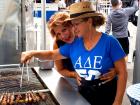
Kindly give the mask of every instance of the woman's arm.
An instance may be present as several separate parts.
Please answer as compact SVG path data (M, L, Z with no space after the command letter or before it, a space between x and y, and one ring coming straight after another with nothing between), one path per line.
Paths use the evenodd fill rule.
M54 61L56 68L57 71L62 75L66 77L75 78L75 74L76 72L68 70L68 69L63 66L62 60L57 60L55 61ZM58 49L58 47L56 42L55 40L53 47L54 51L56 49Z
M113 104L114 105L122 105L122 102L124 94L126 88L127 76L126 63L124 58L122 59L121 59L115 62L115 69L118 76L117 85L117 90L115 100Z
M115 68L111 68L109 72L102 75L101 74L100 80L103 80L105 83L110 81L115 78L116 74L116 72Z
M48 51L50 50L46 51L48 50L43 50L39 51L35 50L30 51L22 52L21 57L21 63L25 63L33 57L40 58L38 59L51 60L55 60L64 59L66 58L59 53L59 49L55 49L57 50Z

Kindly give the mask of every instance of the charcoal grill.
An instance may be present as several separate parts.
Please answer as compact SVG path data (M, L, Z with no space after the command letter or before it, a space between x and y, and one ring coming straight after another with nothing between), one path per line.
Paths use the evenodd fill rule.
M24 69L25 69L23 73L24 75L23 74L23 79L22 88L20 88L20 82L21 72L19 68L6 68L0 69L0 97L5 93L10 93L10 94L14 93L15 98L14 101L15 101L13 105L30 105L28 104L33 105L59 105L59 104L52 94L51 92L41 79L33 68L29 68L30 80L29 82L27 79L26 70L26 66ZM41 99L39 102L25 102L25 99L21 99L21 102L20 100L18 104L16 101L16 98L18 94L22 94L20 95L25 96L26 93L28 92L31 91L37 94L40 92L42 92L47 98L44 100Z

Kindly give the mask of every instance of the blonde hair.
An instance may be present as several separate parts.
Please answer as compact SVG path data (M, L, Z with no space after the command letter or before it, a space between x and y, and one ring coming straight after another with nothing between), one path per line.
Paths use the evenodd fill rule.
M56 36L55 33L54 28L61 25L65 25L68 24L66 25L71 24L70 21L68 21L70 17L68 13L66 12L59 12L55 13L55 14L51 16L50 20L48 22L48 27L53 38L54 37Z

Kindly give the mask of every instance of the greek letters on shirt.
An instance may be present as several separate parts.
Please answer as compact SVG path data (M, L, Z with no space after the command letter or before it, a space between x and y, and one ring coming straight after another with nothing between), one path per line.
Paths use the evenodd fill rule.
M79 56L74 65L74 67L76 71L80 76L81 77L85 78L87 80L92 80L92 78L97 79L98 79L101 74L99 71L101 68L102 70L101 60L102 62L102 56L93 56L92 60L91 62L91 57L89 57L91 56L87 57L86 61L83 61L81 57L82 56Z
M92 50L88 51L86 50L84 46L83 39L81 38L76 38L74 42L71 45L67 44L60 48L60 52L62 55L70 58L74 67L74 68L80 76L86 78L84 79L91 80L98 79L101 74L105 74L105 73L109 72L110 68L112 68L114 67L114 63L118 60L125 57L126 55L123 50L118 41L113 37L109 35L103 33L102 36L97 44Z

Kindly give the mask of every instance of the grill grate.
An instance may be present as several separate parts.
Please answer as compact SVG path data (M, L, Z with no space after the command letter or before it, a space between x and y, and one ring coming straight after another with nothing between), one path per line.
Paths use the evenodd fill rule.
M59 105L59 104L47 87L45 84L44 86L44 84L36 73L34 69L29 68L30 81L28 81L26 72L26 68L24 68L23 82L22 87L23 88L20 88L20 84L21 70L20 72L19 68L3 68L5 69L0 69L0 98L1 100L1 98L5 93L8 98L8 94L14 94L14 104L11 105ZM25 98L26 94L31 91L36 93L37 94L41 92L46 96L46 99L44 100L42 99L36 102L33 101L33 100L29 102L26 102L25 99L22 99L20 101L16 101L16 97L19 95L23 96ZM2 104L2 101L0 100L0 105ZM10 105L8 104L3 104L6 105ZM7 100L9 98L5 99Z
M42 93L42 91L37 91L39 92L35 91L32 92L30 91L31 94L29 94L29 92L25 93L17 93L13 95L13 93L4 93L0 95L0 105L60 105L55 101L53 101L55 100L51 98L53 98L51 93L49 92L51 91L45 90L44 89ZM10 100L12 100L11 96L12 98L12 94L14 98L13 97L13 101ZM44 96L43 98L42 95L39 94L43 94ZM37 99L36 97L38 97L38 101ZM28 93L28 95L26 94Z
M9 68L11 69L7 68L9 69L0 69L0 94L2 91L2 93L7 91L10 92L23 92L31 90L40 90L44 89L44 88L37 77L36 77L35 73L31 70L29 70L30 77L30 81L28 83L26 72L26 70L24 70L23 81L23 85L21 89L20 86L20 81L21 71L17 68Z

